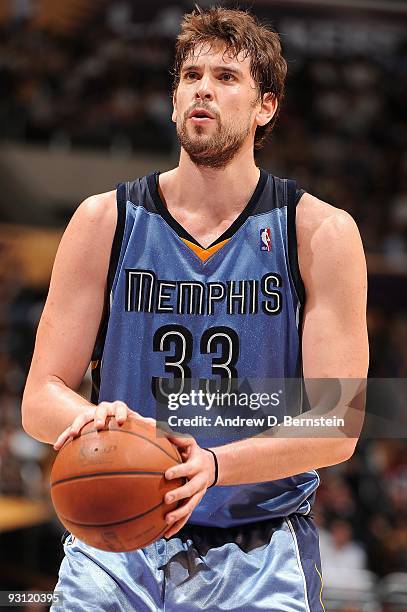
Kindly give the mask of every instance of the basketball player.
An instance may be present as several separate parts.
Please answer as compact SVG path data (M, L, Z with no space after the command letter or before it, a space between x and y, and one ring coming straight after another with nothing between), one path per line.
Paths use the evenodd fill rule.
M274 124L283 95L286 70L278 35L245 12L216 8L186 14L177 42L172 113L181 146L179 165L168 172L151 174L119 185L117 190L87 198L77 209L62 239L56 259L47 300L38 331L36 345L23 402L23 426L29 434L58 448L90 421L102 429L109 414L122 424L131 412L154 423L157 397L195 377L205 379L209 386L234 378L287 379L303 374L306 378L366 378L368 360L365 262L359 234L350 215L296 188L295 182L274 176L255 166L254 153ZM68 535L56 590L64 595L63 611L103 610L168 611L223 610L322 611L320 563L317 534L310 512L319 480L315 469L347 460L354 452L356 437L300 438L257 436L225 442L227 434L220 428L209 451L205 446L207 432L191 437L173 436L185 462L167 471L166 478L186 476L186 484L167 495L181 502L176 510L167 514L168 529L154 544L128 554L99 551ZM92 359L94 387L93 404L75 393Z

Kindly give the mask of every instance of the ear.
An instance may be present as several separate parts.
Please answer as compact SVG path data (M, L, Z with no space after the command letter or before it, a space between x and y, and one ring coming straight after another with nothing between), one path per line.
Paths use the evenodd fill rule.
M172 116L172 120L175 124L177 119L176 100L176 90L175 90L172 97L173 109Z
M257 126L265 126L271 120L275 113L277 109L278 105L277 99L273 93L265 93L262 100L260 109L256 115L256 120Z

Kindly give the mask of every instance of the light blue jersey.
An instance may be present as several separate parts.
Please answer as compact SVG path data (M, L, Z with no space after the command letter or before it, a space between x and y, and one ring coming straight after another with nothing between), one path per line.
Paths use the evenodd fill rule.
M135 181L120 184L117 189L118 220L109 270L109 301L93 355L94 402L121 400L144 416L165 420L171 416L175 431L188 431L178 426L178 415L202 415L200 423L189 431L203 447L219 445L254 435L257 431L237 425L222 425L217 416L226 414L230 423L235 415L258 416L251 409L240 405L241 390L269 391L271 380L281 380L274 392L284 393L277 406L271 406L265 411L270 415L298 414L302 410L301 401L287 398L286 380L301 376L301 325L304 291L298 269L295 228L295 210L299 195L294 181L282 180L261 170L259 181L251 200L230 228L206 250L175 221L160 198L158 187L159 173L154 173ZM240 486L215 487L208 490L190 518L191 523L225 527L299 513L309 513L318 483L317 472L311 471L281 480ZM170 394L190 393L196 382L206 397L217 393L237 391L235 405L229 403L226 413L221 409L186 406L176 414L168 409L166 401Z
M190 427L190 432L202 446L215 446L250 435L251 428L214 424L217 416L281 415L302 411L302 398L288 391L290 381L301 375L301 323L304 291L298 270L295 229L295 208L300 195L293 181L281 180L262 171L258 185L243 213L215 243L205 250L172 217L159 197L157 173L117 187L118 221L109 268L107 310L95 345L93 402L121 400L145 416L158 417L205 414L210 423ZM169 539L161 538L144 548L123 554L94 549L70 534L64 540L64 555L55 592L63 597L61 605L53 604L51 612L82 612L88 610L116 612L183 612L232 610L238 612L277 611L286 612L319 612L323 610L318 536L310 512L319 478L313 471L280 480L248 485L209 488L185 526ZM244 391L270 390L276 380L284 393L279 404L257 413L239 403ZM226 410L220 403L209 410L192 404L193 381L198 381L197 391L216 395L218 389L240 395ZM169 394L185 392L192 402L175 411L170 410Z

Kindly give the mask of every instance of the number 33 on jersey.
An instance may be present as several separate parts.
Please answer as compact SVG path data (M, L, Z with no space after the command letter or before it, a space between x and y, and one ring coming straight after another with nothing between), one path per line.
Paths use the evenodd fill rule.
M188 391L191 379L199 379L207 392L230 390L232 381L238 379L283 379L301 376L301 323L304 293L298 267L295 228L295 209L301 193L293 181L277 178L261 170L259 181L251 199L234 223L206 250L173 218L160 198L158 187L159 173L155 172L138 180L119 184L117 191L118 222L114 239L108 277L109 298L93 353L93 402L121 400L145 416L156 418L156 399L162 401L168 394ZM309 510L306 500L318 485L315 471L292 478L290 500L284 499L284 513ZM199 522L205 522L209 507L213 516L219 506L218 524L234 524L230 509L221 494L211 489L194 512ZM281 513L277 491L263 493L266 500L273 499L277 515ZM261 508L255 504L252 509L254 517L261 518ZM235 498L241 487L225 487ZM243 485L254 493L259 485ZM274 511L271 506L266 514L271 517Z

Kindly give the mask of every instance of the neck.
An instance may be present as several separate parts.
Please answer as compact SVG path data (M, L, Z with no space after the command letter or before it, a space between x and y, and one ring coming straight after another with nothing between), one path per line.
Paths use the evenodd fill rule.
M240 212L248 202L259 180L259 170L255 164L252 147L241 150L225 168L217 169L195 165L182 148L178 168L160 175L160 186L162 193L169 207L175 207L187 213L191 211L210 217L223 217L231 213Z

